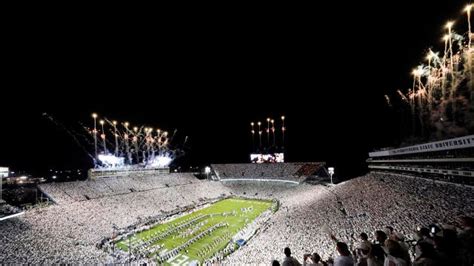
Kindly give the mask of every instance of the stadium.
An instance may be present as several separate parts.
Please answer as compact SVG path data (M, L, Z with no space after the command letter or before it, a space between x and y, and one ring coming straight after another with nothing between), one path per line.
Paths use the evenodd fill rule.
M227 117L223 123L198 121L185 129L193 128L203 140L163 128L171 128L169 121L141 114L140 110L160 109L153 114L166 113L160 101L149 102L150 109L132 103L118 104L110 100L98 106L100 113L87 113L87 121L66 125L45 111L42 116L57 132L45 135L63 134L76 145L75 150L61 147L63 142L51 143L42 138L39 130L18 130L17 142L1 137L20 151L22 142L33 141L37 146L17 152L42 167L55 158L60 162L85 160L88 167L77 171L48 168L48 176L34 177L14 172L8 167L0 167L0 264L136 265L376 265L402 266L415 265L474 265L474 53L470 17L473 4L468 4L463 11L467 16L468 28L465 34L454 33L454 21L447 22L443 53L428 49L426 61L413 70L410 90L405 93L399 90L390 95L383 95L392 120L380 123L394 124L399 132L360 132L362 124L343 130L343 138L351 141L338 143L334 132L321 125L317 114L301 125L299 132L292 117L283 112L269 111L263 115L256 111L236 122ZM344 176L344 169L338 166L338 157L350 156L352 166L363 170L356 176ZM228 98L221 109L212 104L211 113L221 112L233 106ZM111 115L121 118L116 121L105 116L107 106L118 105ZM193 157L199 167L184 168L187 157ZM178 120L200 110L196 109L169 119ZM36 156L31 156L42 143L47 147ZM20 204L27 193L33 204ZM217 147L231 155L213 154ZM364 153L361 161L351 157L355 153ZM306 130L313 119L317 130ZM205 138L214 131L220 132L216 138ZM358 145L363 141L372 142L366 146ZM246 105L238 102L238 109Z
M46 208L30 210L19 219L9 219L2 222L2 263L17 263L52 264L58 263L87 264L142 262L168 263L172 265L188 264L195 260L200 263L220 261L234 265L251 264L266 264L281 257L282 246L290 246L295 258L302 258L307 251L316 250L324 260L336 255L335 245L328 235L332 234L356 247L358 234L366 231L371 239L375 230L391 226L404 238L400 240L407 244L416 239L416 226L443 225L458 225L457 218L460 214L474 216L473 187L444 182L396 172L374 172L333 186L308 184L304 182L297 184L291 183L304 177L296 173L303 167L297 164L283 163L268 166L268 178L262 181L261 174L253 164L229 165L220 165L214 168L225 172L229 179L242 176L242 169L249 181L226 181L227 177L217 181L196 179L193 175L184 173L143 176L135 175L73 182L44 184L39 188L56 203ZM195 238L199 240L181 249L185 242ZM250 176L256 176L259 181L254 181ZM234 225L233 230L223 230ZM272 178L278 176L278 182Z

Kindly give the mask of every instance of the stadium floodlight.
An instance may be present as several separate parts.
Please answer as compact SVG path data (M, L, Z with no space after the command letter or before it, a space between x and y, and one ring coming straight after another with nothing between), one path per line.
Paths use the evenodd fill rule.
M332 179L334 172L334 167L328 167L328 172L330 175L331 180L331 184L333 184L333 179Z
M105 154L107 153L106 146L106 138L105 134L104 125L105 121L104 120L100 120L99 123L101 124L102 132L101 136L103 141L103 153Z
M211 168L208 166L207 165L204 169L204 171L206 175L207 179L209 179L209 175L211 172Z
M97 115L98 114L94 113L92 115L94 123L94 129L93 131L94 135L94 139L95 155L95 159L97 162L98 158L97 141Z
M286 131L285 124L285 116L281 116L282 124L282 147L284 147L285 141L285 129Z
M267 135L267 145L270 146L270 124L271 118L267 118L267 131L266 129Z

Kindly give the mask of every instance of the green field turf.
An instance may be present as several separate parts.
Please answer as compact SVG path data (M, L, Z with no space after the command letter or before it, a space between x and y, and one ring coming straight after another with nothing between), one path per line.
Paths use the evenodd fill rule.
M193 243L173 258L168 260L166 264L173 265L187 265L193 261L197 261L202 262L227 246L230 239L246 225L250 223L263 212L273 206L271 201L252 200L233 198L222 200L202 209L162 224L159 224L148 230L139 233L129 238L118 242L116 246L126 252L128 252L129 243L133 252L145 251L148 247L148 258L155 258L157 254L161 254L179 246L206 230L215 225L224 222L229 226L221 227ZM168 234L174 227L191 222L191 223L157 240L158 236ZM206 249L212 241L214 242L213 247L208 248L209 251L199 256L198 251ZM150 242L143 247L136 247L141 241ZM153 248L162 247L155 251ZM223 213L232 214L224 216ZM197 218L195 222L190 221ZM213 215L211 216L202 216L204 215Z

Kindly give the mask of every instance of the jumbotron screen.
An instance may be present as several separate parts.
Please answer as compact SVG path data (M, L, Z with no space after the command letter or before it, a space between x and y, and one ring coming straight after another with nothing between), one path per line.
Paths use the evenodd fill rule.
M250 158L252 163L283 163L284 161L284 154L282 153L275 153L271 154L250 154Z

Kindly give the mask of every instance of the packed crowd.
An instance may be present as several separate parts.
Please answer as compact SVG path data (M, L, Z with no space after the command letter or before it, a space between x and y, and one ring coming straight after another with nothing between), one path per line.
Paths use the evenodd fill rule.
M305 177L312 175L320 169L322 165L321 163L288 163L262 164L253 163L249 164L215 164L211 165L214 172L220 179L277 179L294 181L299 182L303 181Z
M47 183L39 185L39 189L44 193L54 199L57 203L81 201L116 195L162 188L173 186L179 186L187 184L191 184L198 181L196 178L189 174L177 173L172 173L170 174L163 174L158 177L154 176L132 174L128 176L113 177L93 179L89 179L85 181L80 181L56 183Z
M173 176L176 180L161 179L157 177L152 182L158 184L155 189L151 189L99 197L88 200L82 200L78 201L70 200L43 208L37 208L27 211L21 218L8 220L0 222L0 245L2 249L0 256L0 263L19 263L48 264L68 262L74 264L113 262L113 258L96 246L103 238L111 237L114 232L114 227L125 228L153 217L165 214L190 205L197 204L219 197L226 193L229 194L228 190L218 182L199 181L190 174L177 174ZM62 195L80 194L74 189L81 190L85 187L76 184L80 182L74 182L77 186L70 185L60 193L51 195ZM123 186L144 186L139 179L120 179ZM63 188L63 183L57 183ZM160 180L165 183L159 185Z
M21 217L0 222L0 262L6 264L10 263L39 264L68 263L75 264L115 262L113 257L95 246L104 238L113 235L113 227L124 228L164 213L226 195L262 198L277 198L280 202L280 209L259 226L259 232L245 245L223 259L225 263L236 265L251 264L270 264L274 259L283 262L282 247L291 247L292 255L301 262L305 254L317 252L323 261L340 256L333 239L346 244L352 254L360 242L359 235L366 232L368 239L376 239L376 231L391 226L402 244L418 238L416 227L428 227L435 222L440 229L450 225L461 227L455 217L474 215L474 188L448 184L440 184L417 178L379 173L373 173L333 186L312 185L304 184L293 186L263 182L259 185L202 181L195 179L192 175L178 174L153 179L137 177L77 182L43 185L43 189L56 199L60 204L29 210ZM409 248L410 258L414 258L413 250ZM101 188L92 188L97 184Z
M417 239L417 227L427 227L434 223L447 225L458 225L456 218L460 216L474 216L474 197L473 188L447 184L438 184L422 179L407 178L406 176L373 173L340 184L332 187L317 186L317 190L304 185L289 193L283 192L280 198L281 210L273 215L263 232L254 237L248 244L229 256L227 262L234 264L250 264L269 263L273 260L283 261L282 256L283 247L287 246L291 248L295 257L301 261L305 254L316 252L322 259L326 261L339 256L335 243L331 236L346 244L351 251L355 249L359 243L359 234L366 233L370 239L376 239L376 230L382 230L388 226L393 227L398 239L404 242ZM414 258L414 250L410 248L410 257Z

